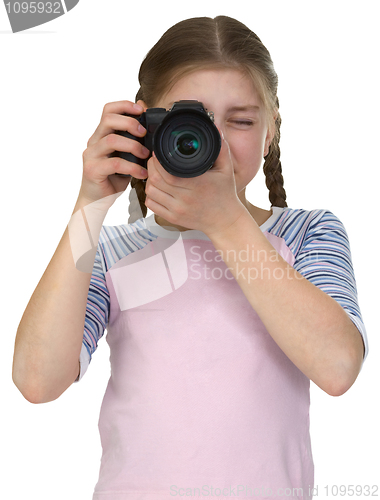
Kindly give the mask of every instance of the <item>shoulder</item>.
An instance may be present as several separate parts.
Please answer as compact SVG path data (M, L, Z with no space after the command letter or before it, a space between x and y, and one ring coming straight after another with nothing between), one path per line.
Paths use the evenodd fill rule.
M267 231L278 236L282 236L287 232L297 232L319 225L329 226L342 225L342 223L339 218L328 209L317 209L311 210L273 207L273 211L275 216L273 223L268 227Z
M294 255L298 253L299 249L310 239L333 238L339 238L347 240L346 232L343 223L334 213L327 209L315 209L311 210L301 209L294 209L286 207L277 209L278 216L267 230L270 233L285 240L286 244L291 250Z
M151 233L145 223L144 218L141 218L130 224L112 225L103 225L101 229L99 237L97 255L103 260L105 271L107 271L117 262L128 255L145 247L150 242L158 237Z

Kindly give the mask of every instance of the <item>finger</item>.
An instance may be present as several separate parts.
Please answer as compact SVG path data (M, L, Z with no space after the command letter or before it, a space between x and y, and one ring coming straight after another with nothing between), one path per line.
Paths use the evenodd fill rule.
M146 129L140 124L138 120L134 118L121 115L113 114L106 114L102 120L94 133L89 140L87 146L92 145L96 143L103 138L112 133L116 131L125 131L136 137L142 137L146 135Z
M159 214L160 216L163 210L170 214L172 210L174 199L174 197L168 193L163 191L151 184L145 188L146 198L146 206L151 210L157 213L157 209L161 210Z
M147 178L147 170L135 163L130 162L118 157L99 160L95 160L88 162L84 165L84 169L87 176L96 179L104 180L109 176L118 173L132 176L136 178L143 179Z
M184 178L175 176L169 173L161 164L158 160L153 150L151 157L148 162L148 169L151 164L151 171L154 171L161 177L156 179L158 183L158 181L164 182L166 187L184 188L188 188L189 184L189 178Z
M142 100L138 100L137 103L139 105L143 108L144 112L148 109L148 107L146 103Z
M143 110L141 105L127 100L123 100L119 101L106 103L103 109L102 116L109 113L116 114L121 114L125 113L134 115L142 114Z
M84 156L86 160L91 159L106 157L115 151L125 152L130 153L139 158L144 159L148 158L150 151L139 142L133 139L127 138L117 134L110 134L86 149Z
M106 135L115 130L128 130L128 123L131 128L130 134L141 136L138 132L138 127L139 123L133 118L123 116L124 114L131 115L136 115L136 119L144 110L141 105L133 103L129 101L120 101L116 102L108 103L104 106L100 123L88 142L88 146L99 140ZM133 132L134 129L136 133Z
M172 176L166 172L155 157L151 157L147 162L148 178L146 183L145 190L146 194L154 192L155 193L160 195L160 196L164 195L164 200L173 199L176 191L176 187L171 184L166 182L162 173Z
M219 155L212 168L212 170L233 170L233 164L230 149L228 142L224 139L223 135L221 133L221 137L222 141L221 148Z
M98 141L104 137L115 131L127 131L132 135L138 137L142 137L146 135L146 129L141 125L137 119L130 117L118 114L106 114L96 130L93 135L90 139L89 144L94 143Z
M148 160L147 165L148 172L150 180L153 184L158 185L162 185L166 184L164 176L166 172L166 171L161 165L157 159L154 152L152 152L152 157Z
M146 189L150 185L154 185L155 187L159 187L164 190L168 186L164 179L162 175L162 171L163 169L154 155L147 161L148 180L147 178Z

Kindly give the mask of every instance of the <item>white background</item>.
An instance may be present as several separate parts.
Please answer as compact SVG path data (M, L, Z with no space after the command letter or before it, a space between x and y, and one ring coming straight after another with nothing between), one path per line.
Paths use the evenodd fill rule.
M56 401L37 406L26 401L12 382L11 374L14 343L17 327L26 306L57 246L71 215L79 191L82 173L82 152L98 124L105 103L125 99L133 100L138 88L137 73L142 59L163 32L175 23L188 17L228 15L245 23L259 36L271 53L279 79L282 165L289 207L306 209L327 208L342 220L349 235L361 309L370 341L370 354L355 384L342 397L332 398L311 382L311 433L318 498L327 498L325 485L379 485L378 326L376 319L379 298L378 237L379 155L379 70L378 1L322 1L166 1L80 0L79 4L65 16L25 32L12 35L4 7L0 7L1 91L0 95L2 278L1 316L3 320L0 375L2 396L1 427L2 470L1 495L8 500L67 500L90 500L98 475L101 451L97 425L100 407L110 373L108 345L103 337L83 381L72 386ZM247 189L247 198L256 205L269 210L270 205L263 175L259 174ZM105 224L127 223L129 188L109 212Z

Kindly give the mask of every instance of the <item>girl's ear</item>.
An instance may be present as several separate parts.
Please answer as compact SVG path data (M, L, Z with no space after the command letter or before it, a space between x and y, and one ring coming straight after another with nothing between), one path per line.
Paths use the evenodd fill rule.
M142 106L144 110L144 113L148 108L146 104L143 100L138 100L137 103L138 104Z

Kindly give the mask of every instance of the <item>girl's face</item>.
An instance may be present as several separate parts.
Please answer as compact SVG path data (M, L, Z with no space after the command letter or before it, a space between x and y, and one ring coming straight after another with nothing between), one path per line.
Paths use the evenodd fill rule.
M258 172L261 166L263 158L268 152L271 139L263 105L250 79L238 70L215 69L213 70L200 70L185 76L178 81L167 94L163 96L154 106L170 109L174 102L181 100L196 100L202 102L205 108L214 113L216 125L222 133L229 146L233 164L237 194L245 206L245 188Z

